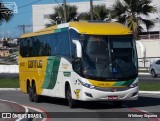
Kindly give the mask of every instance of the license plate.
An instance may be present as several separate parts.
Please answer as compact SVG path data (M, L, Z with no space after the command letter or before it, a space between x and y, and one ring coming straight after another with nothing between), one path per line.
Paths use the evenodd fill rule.
M116 96L108 96L108 99L113 100L115 100L119 98Z

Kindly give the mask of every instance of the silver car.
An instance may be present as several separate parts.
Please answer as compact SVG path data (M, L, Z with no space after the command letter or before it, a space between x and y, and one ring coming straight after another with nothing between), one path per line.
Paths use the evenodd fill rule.
M154 62L150 65L149 70L150 74L151 72L152 77L154 77L154 78L158 76L159 74L160 76L160 60L158 60Z

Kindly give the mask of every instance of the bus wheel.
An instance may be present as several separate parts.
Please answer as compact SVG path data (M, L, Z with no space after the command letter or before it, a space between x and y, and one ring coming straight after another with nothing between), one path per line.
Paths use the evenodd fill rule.
M34 100L33 95L33 91L31 87L28 88L29 99L32 103Z
M121 107L122 105L122 101L115 101L113 102L115 107Z
M34 84L32 88L33 92L32 90L33 94L33 98L34 102L38 103L40 101L40 97L41 96L37 95L36 90L36 85Z
M75 100L72 99L71 91L70 87L68 87L67 92L67 97L68 103L70 108L74 108L76 104L74 103L76 103Z

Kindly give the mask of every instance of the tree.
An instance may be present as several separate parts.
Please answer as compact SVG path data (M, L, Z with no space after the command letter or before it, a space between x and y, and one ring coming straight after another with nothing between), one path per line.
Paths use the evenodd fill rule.
M109 14L109 9L107 9L105 5L94 5L93 8L93 19L96 20L106 20L104 19L108 18ZM85 12L81 14L79 18L82 20L90 20L90 15L91 17L90 12Z
M64 23L64 15L63 6L56 6L54 9L54 13L50 15L50 23L45 25L47 26L46 27L52 26L57 24ZM77 13L77 9L78 9L76 5L71 5L67 4L66 7L67 13L66 11L67 15L67 22L74 20L75 16L76 18Z
M124 0L124 2L121 2L118 0L117 1L112 7L112 13L111 11L112 18L118 19L117 20L117 21L128 26L132 31L135 38L136 39L138 39L138 34L143 31L142 25L141 27L140 24L141 23L145 24L147 31L154 26L154 23L150 20L148 20L149 14L152 13L156 12L156 8L155 7L150 5L151 1L152 0Z
M0 24L2 24L2 22L8 22L12 19L13 15L12 10L9 9L5 7L3 3L1 1L0 3Z

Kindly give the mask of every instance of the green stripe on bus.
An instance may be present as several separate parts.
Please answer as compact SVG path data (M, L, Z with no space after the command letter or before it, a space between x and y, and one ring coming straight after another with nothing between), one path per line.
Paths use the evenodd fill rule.
M44 82L42 86L43 89L53 89L55 86L57 79L58 72L60 63L60 58L58 57L51 57L53 56L49 57L48 58L46 70Z
M126 82L124 81L119 81L121 82L117 82L112 86L121 86Z
M136 79L130 79L132 80L124 81L126 82L122 85L124 86L128 86L132 84L135 80Z
M132 84L135 80L136 79L131 79L133 80L121 81L117 82L112 86L127 86Z
M55 33L58 32L67 31L69 29L67 28L61 28L57 29L54 31Z

